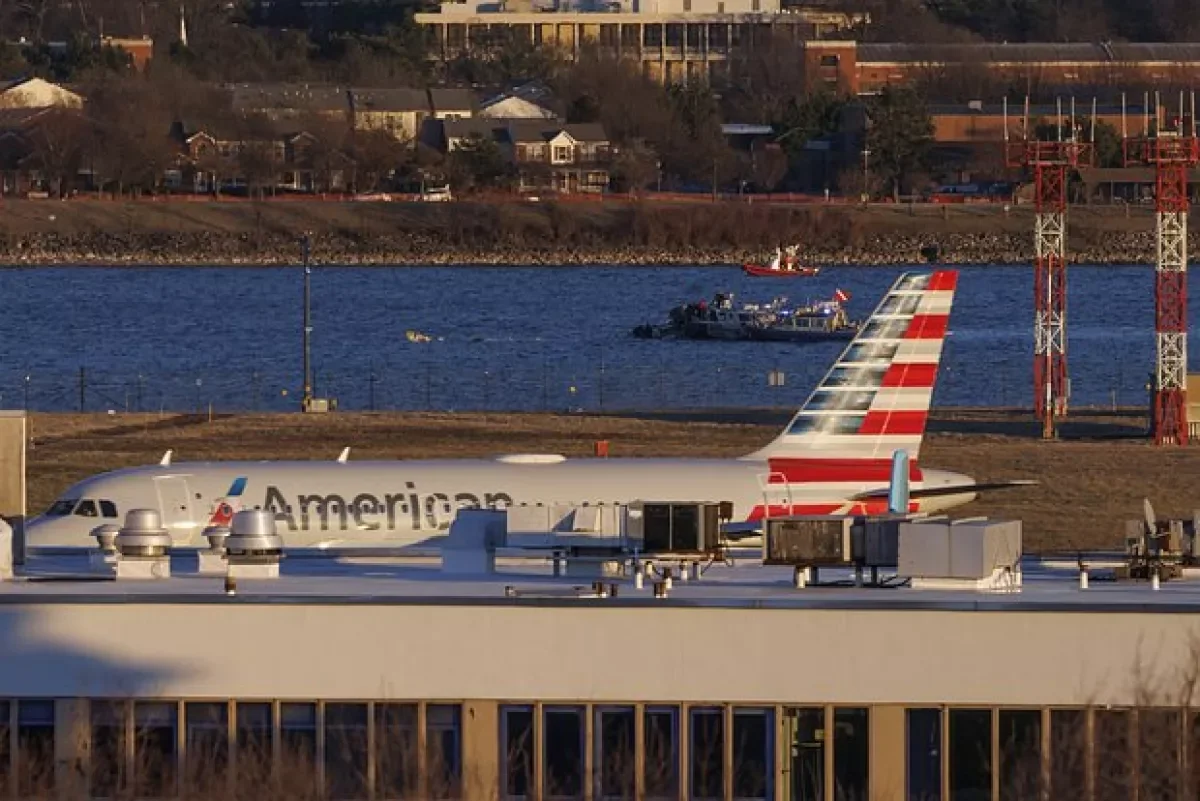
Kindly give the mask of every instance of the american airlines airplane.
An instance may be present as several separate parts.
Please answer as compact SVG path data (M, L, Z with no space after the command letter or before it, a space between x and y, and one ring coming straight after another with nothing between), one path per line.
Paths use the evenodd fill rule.
M170 463L169 453L159 465L118 470L93 477L70 488L47 511L27 524L26 541L30 549L94 545L90 530L104 522L119 523L130 508L157 508L177 547L206 547L202 532L209 525L227 525L237 508L273 509L287 548L428 547L446 532L458 509L569 504L616 505L637 501L705 500L733 502L734 520L751 529L766 515L885 512L893 453L904 450L910 459L910 512L939 512L972 501L981 490L1004 485L977 485L970 476L920 468L918 460L957 281L957 271L901 274L866 323L783 431L765 447L738 459L570 459L557 455L512 455L491 459L352 461L343 456L334 461Z

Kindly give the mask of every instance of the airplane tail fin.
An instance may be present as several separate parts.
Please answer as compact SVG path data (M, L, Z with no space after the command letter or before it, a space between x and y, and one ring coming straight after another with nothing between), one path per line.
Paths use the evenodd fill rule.
M798 474L818 471L826 476L843 468L861 476L864 463L870 461L879 475L872 477L886 483L891 473L891 460L897 449L907 452L914 475L926 425L958 277L957 270L940 270L929 273L904 273L896 280L876 309L781 434L767 446L743 458L769 460L772 472L781 471L791 481L802 481Z
M234 481L226 495L215 502L212 514L206 525L210 527L227 527L231 525L234 514L239 510L241 503L241 498L248 480L244 477L238 477Z

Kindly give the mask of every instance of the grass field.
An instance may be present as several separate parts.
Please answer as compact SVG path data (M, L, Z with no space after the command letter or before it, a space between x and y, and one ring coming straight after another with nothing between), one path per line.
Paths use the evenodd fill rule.
M595 440L609 440L611 456L738 456L772 439L788 414L765 412L734 415L635 417L532 414L445 414L223 415L215 417L140 415L33 415L29 470L30 509L38 512L72 482L107 469L157 462L167 448L174 449L176 461L215 459L334 459L343 447L352 445L351 459L485 456L517 452L552 452L581 457L591 457ZM961 510L961 514L1023 519L1028 551L1118 547L1122 542L1123 520L1140 517L1142 499L1149 496L1161 516L1190 516L1200 505L1200 449L1157 449L1139 435L1145 421L1131 414L1112 413L1077 416L1064 426L1061 441L1041 442L1030 414L1022 411L936 412L920 460L923 465L968 473L978 480L1036 479L1039 486L999 491Z

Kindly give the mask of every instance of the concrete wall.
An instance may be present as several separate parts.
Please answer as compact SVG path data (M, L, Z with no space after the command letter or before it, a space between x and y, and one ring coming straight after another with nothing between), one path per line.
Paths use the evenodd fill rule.
M313 604L301 601L251 602L244 595L228 601L212 579L211 595L131 602L112 594L102 603L59 602L54 586L40 585L20 592L47 596L47 603L0 603L0 685L9 697L47 697L423 699L704 702L711 700L750 704L925 704L1068 705L1132 703L1139 688L1178 689L1178 676L1194 666L1193 646L1200 642L1200 620L1180 613L950 611L655 608L645 604L604 607L520 605L419 605ZM133 592L153 593L153 585L142 584Z

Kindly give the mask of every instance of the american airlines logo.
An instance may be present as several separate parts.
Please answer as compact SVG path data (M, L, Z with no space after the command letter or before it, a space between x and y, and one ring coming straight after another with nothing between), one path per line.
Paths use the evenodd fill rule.
M457 493L452 496L444 493L421 494L412 482L405 482L406 492L379 496L369 493L360 493L349 498L338 494L297 494L294 504L277 486L268 485L262 508L275 512L277 521L286 523L290 531L318 529L323 531L336 530L393 530L398 527L416 530L445 528L459 508L502 508L513 504L513 499L505 493L485 493L483 497L470 493Z

